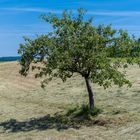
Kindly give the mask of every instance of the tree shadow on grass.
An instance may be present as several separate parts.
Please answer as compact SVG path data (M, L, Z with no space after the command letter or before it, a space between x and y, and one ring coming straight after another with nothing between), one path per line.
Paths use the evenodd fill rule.
M49 114L43 117L37 118L33 118L26 121L21 122L16 120L17 119L11 119L7 121L0 123L0 127L4 128L4 130L11 132L29 131L36 130L42 130L53 129L57 129L59 131L63 129L73 128L78 129L79 127L79 126L75 124L68 119L69 118L64 118L64 116L62 115L55 114L54 116L50 116Z
M48 115L45 116L40 118L36 118L30 119L26 121L21 122L14 119L9 119L11 120L0 123L0 127L4 129L5 131L14 133L19 132L23 132L35 130L39 130L41 131L51 129L55 129L59 131L61 130L65 130L71 128L78 129L82 126L89 126L87 127L94 125L102 125L102 126L107 122L98 121L100 120L93 121L78 119L74 119L69 117L65 115L62 115L58 113L57 113L52 116Z

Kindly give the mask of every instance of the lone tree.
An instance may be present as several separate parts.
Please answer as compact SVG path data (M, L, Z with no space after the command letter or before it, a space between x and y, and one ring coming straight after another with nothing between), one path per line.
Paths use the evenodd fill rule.
M33 71L37 69L35 76L37 78L44 77L44 81L42 82L42 86L50 80L55 77L61 78L65 82L67 79L72 77L75 72L84 77L87 88L89 99L89 105L90 109L94 109L94 95L90 83L96 83L105 88L108 88L113 83L121 87L125 84L129 84L127 85L131 87L131 83L126 78L125 74L118 70L119 67L126 67L128 63L132 63L134 57L136 61L140 55L138 51L133 51L135 46L140 44L134 38L129 36L127 32L122 30L116 30L112 29L111 25L106 26L102 25L97 26L93 26L92 18L88 19L85 16L86 11L82 9L78 9L78 12L73 14L71 11L64 11L61 16L58 16L53 14L43 15L42 19L51 24L53 28L53 31L45 35L37 36L37 38L33 40L25 37L25 44L21 44L19 49L19 53L21 57L20 63L22 67L21 68L20 73L25 76L28 74L30 67Z

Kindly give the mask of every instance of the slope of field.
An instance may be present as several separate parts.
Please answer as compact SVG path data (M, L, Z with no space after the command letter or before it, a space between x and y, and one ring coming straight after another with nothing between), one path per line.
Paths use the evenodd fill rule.
M25 78L19 75L18 72L20 67L17 62L9 62L5 63L0 63L0 140L139 140L140 138L140 68L137 66L130 66L127 71L128 77L132 82L133 84L132 88L126 88L128 87L120 88L114 86L108 90L104 90L103 88L93 84L95 95L96 106L103 109L103 112L96 118L96 124L95 122L88 125L81 125L78 127L71 125L65 125L65 121L61 120L61 111L63 112L69 108L70 106L74 106L78 104L82 104L88 101L84 80L80 76L76 75L63 84L60 79L55 79L46 86L45 90L40 88L40 80L35 80L32 74Z

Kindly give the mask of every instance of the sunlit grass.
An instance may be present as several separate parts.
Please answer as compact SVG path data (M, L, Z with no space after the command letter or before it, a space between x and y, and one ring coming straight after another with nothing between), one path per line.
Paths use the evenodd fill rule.
M35 80L31 73L27 78L23 77L18 74L19 69L19 65L15 62L8 62L6 63L1 63L0 66L0 133L0 140L40 140L44 139L57 140L69 140L73 139L78 140L85 139L89 140L98 139L116 140L135 139L139 139L140 135L140 77L140 68L135 65L130 66L127 70L127 77L132 81L133 85L131 88L126 87L122 88L119 88L115 86L106 90L101 87L97 85L92 85L94 92L95 101L95 105L103 111L96 110L98 113L92 116L87 107L82 105L88 104L88 98L86 89L84 79L78 75L74 75L74 77L63 84L61 80L55 79L46 86L45 90L41 89L40 84L41 79ZM83 122L85 113L91 119L87 121ZM12 132L13 129L16 132ZM81 118L78 116L82 116Z

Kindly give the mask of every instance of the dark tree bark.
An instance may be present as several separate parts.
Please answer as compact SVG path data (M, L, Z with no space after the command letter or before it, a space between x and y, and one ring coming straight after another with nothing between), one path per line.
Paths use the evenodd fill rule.
M94 109L94 97L93 92L91 87L89 78L85 78L86 84L87 89L89 97L89 103L90 109Z

